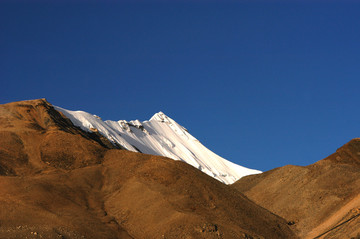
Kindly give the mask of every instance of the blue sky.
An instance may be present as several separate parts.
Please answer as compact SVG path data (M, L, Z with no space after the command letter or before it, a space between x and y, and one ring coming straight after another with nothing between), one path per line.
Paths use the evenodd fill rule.
M104 119L149 119L155 112L162 111L185 127L206 146L219 155L246 167L267 170L288 164L308 165L327 156L351 139L360 136L359 122L360 62L360 2L349 1L284 1L100 1L4 1L0 1L0 103L39 98L47 98L52 104L74 110L82 110L99 115Z

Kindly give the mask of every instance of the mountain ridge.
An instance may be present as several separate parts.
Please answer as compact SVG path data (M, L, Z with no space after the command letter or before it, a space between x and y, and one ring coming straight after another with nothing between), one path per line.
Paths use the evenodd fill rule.
M132 238L140 239L159 238L173 239L184 238L214 239L251 238L259 239L268 238L296 238L284 219L255 204L241 193L205 174L186 163L159 156L138 153L120 149L111 144L107 145L102 142L102 136L97 132L85 132L75 125L61 113L55 110L51 104L43 100L10 103L0 106L0 170L0 190L0 238L71 238L75 239L92 238L121 238L125 239Z
M231 162L217 155L208 149L203 145L182 126L162 112L155 113L148 121L130 120L132 121L120 120L116 121L108 120L104 121L98 116L82 111L72 111L54 105L56 110L60 111L76 125L86 131L92 132L97 131L105 137L112 143L120 145L126 149L131 151L163 156L183 161L224 183L229 184L233 183L242 177L247 175L261 173L261 171L247 168Z

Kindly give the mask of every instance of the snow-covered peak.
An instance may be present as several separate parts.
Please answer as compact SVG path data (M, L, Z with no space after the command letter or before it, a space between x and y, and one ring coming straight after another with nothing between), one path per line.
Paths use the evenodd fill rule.
M162 122L171 123L171 121L173 121L171 118L166 115L161 111L157 113L152 116L149 121L157 121Z
M242 177L247 175L261 173L261 171L246 168L231 162L215 154L204 146L183 127L162 112L157 113L148 121L141 122L137 120L128 121L124 120L114 121L108 120L103 122L100 117L81 111L71 111L56 106L55 109L61 112L72 121L74 125L90 132L96 131L108 138L111 143L118 144L131 151L163 156L183 161L195 167L205 173L226 184L230 184Z

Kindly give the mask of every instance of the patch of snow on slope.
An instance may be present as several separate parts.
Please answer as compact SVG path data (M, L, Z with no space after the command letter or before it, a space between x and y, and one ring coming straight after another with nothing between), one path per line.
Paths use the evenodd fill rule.
M96 130L111 141L112 143L116 143L131 151L163 156L183 161L197 168L203 172L226 184L230 184L242 177L247 175L261 173L261 171L246 168L231 162L217 155L208 149L203 145L184 128L162 112L157 113L148 121L140 122L139 120L127 121L123 120L115 121L102 121L100 117L81 111L71 111L55 106L55 109L61 112L73 122L73 124L89 132Z

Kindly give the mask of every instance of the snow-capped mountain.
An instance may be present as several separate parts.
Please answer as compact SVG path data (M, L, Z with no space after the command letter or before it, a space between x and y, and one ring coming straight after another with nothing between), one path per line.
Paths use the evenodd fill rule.
M72 123L86 131L92 132L97 131L115 144L119 144L126 149L131 151L163 156L183 161L197 168L207 174L224 183L229 184L233 183L240 178L247 175L261 173L261 171L246 168L231 162L217 155L208 149L203 145L184 128L162 112L157 113L148 121L140 122L139 120L127 121L123 120L115 121L104 121L99 117L83 111L74 111L68 110L55 106L55 109L61 112L72 121Z

